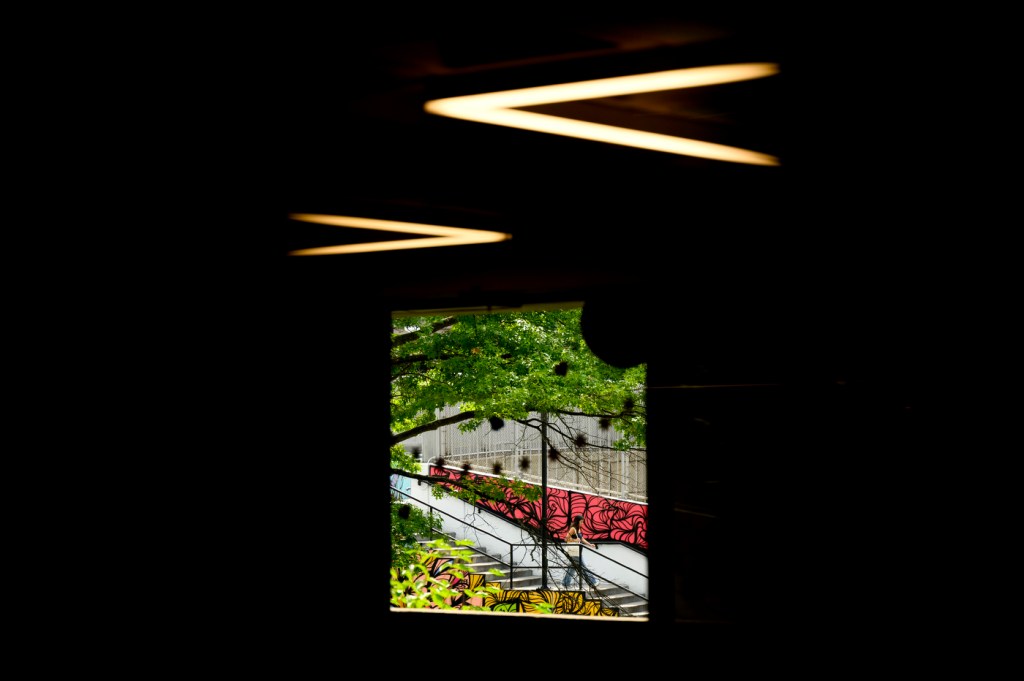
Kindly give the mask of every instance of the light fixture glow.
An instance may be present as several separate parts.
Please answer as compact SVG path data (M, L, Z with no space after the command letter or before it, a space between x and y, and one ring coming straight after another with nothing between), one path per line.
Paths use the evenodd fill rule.
M521 107L728 83L770 76L778 73L778 65L770 63L747 63L692 68L593 80L431 100L424 105L427 112L442 116L534 131L701 158L757 165L779 166L777 157L749 150L690 139L570 119L562 117L516 110Z
M429 235L436 238L422 238L348 244L302 249L291 251L288 255L327 255L439 247L499 242L511 239L512 234L483 230L355 217L319 214L290 214L289 218L294 220L343 227L349 227L390 232Z

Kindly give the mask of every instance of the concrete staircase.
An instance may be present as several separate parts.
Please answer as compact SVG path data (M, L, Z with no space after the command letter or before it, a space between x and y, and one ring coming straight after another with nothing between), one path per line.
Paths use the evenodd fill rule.
M592 597L598 597L606 607L619 609L620 616L629 617L648 617L648 600L638 596L620 587L604 582L601 585L591 590Z
M485 575L487 583L492 583L504 590L532 591L543 588L541 570L527 567L517 568L510 578L508 565L485 553L471 546L461 546L456 548L470 553L465 562L470 573ZM612 583L603 580L597 588L585 586L583 591L585 599L601 601L602 607L616 609L622 617L648 617L648 600ZM548 589L556 591L580 591L575 586L567 588L562 587L560 579L548 578ZM504 576L498 577L491 573L491 569L500 570ZM430 540L420 539L420 544L425 546Z
M465 563L471 573L485 575L487 582L496 584L504 590L514 589L521 590L533 590L542 587L542 577L539 569L524 567L516 568L514 575L510 575L509 565L473 547L465 546L454 547L455 549L472 552ZM422 538L417 541L426 549L430 541ZM492 568L499 570L504 576L498 577L491 573ZM431 549L435 551L439 549Z

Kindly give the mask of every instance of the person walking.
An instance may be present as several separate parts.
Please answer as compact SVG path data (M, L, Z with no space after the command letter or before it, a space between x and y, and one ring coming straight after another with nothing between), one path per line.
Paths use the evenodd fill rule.
M578 544L584 544L598 551L597 546L588 541L583 535L581 528L582 515L575 515L566 533L565 542L569 544L576 544L576 546L567 546L566 550L570 557L571 568L566 570L562 582L563 588L568 588L572 582L575 575L579 573L585 578L592 588L600 585L599 580L586 568L582 553L582 547Z

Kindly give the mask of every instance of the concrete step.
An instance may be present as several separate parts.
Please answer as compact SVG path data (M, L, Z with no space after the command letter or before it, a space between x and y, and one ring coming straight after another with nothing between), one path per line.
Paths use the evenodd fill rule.
M512 589L525 591L540 589L543 585L543 580L539 569L527 568L516 568L514 576L514 583L511 582L508 565L471 547L455 547L456 549L470 551L471 555L466 558L465 563L470 572L484 575L487 581L497 585L504 590ZM618 609L623 616L644 617L648 616L648 603L646 599L607 582L602 582L597 589L583 588L587 598L601 600L604 605ZM566 588L561 586L560 581L549 579L548 588L554 590L579 590L576 585ZM504 576L500 578L490 573L491 568L499 570ZM424 545L427 540L420 540ZM437 551L444 553L443 549Z
M606 583L591 592L601 600L604 605L616 608L624 615L646 617L648 613L648 600L619 587L613 586Z

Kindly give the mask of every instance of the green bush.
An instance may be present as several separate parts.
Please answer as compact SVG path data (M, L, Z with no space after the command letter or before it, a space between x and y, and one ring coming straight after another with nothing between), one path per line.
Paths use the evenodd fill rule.
M467 579L472 551L453 547L439 539L421 546L403 547L397 550L403 555L400 561L393 561L391 569L391 603L393 607L410 608L459 609L481 611L490 611L489 607L472 604L471 600L500 593L500 587L485 584L482 588L470 588ZM489 571L497 577L503 577L502 573L496 569ZM455 543L460 546L470 545L468 541L460 540ZM397 549L393 543L393 551Z

